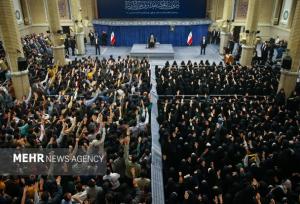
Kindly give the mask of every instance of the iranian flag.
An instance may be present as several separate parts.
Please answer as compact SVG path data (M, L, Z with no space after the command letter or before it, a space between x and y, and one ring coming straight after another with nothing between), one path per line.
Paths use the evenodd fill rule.
M113 31L111 34L111 36L110 41L112 46L114 46L116 41L115 36Z
M190 32L187 39L187 43L190 47L191 46L193 41L192 38L192 32Z

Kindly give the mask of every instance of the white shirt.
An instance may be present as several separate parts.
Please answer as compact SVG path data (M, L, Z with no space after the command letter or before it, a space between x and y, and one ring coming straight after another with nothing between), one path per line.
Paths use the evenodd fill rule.
M257 44L256 48L257 56L258 57L262 57L262 45L261 44ZM261 49L260 50L260 48L261 48Z
M117 180L120 178L120 174L116 173L110 173L109 175L105 175L103 176L103 180L107 180L111 183L112 187L113 190L118 188L120 186L120 182Z

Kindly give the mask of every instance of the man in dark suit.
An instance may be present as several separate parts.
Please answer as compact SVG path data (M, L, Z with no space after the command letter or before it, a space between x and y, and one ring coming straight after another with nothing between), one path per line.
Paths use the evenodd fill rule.
M71 54L69 53L69 49L70 45L68 44L70 44L70 40L68 36L67 39L66 37L64 42L65 50L65 51L67 55Z
M211 44L212 42L212 36L213 38L212 33L212 31L208 30L207 37L208 43Z
M155 46L156 40L153 34L151 34L148 40L148 48L154 48Z
M203 36L201 42L200 47L201 45L201 50L200 54L201 56L203 52L204 56L205 54L207 44L207 41L205 36Z
M221 35L220 31L217 31L216 34L216 42L214 43L219 44L220 44L220 33Z
M274 43L270 43L269 46L269 61L272 62L273 60L274 51L275 47L275 43L273 42Z
M93 44L95 39L95 35L93 31L91 29L89 33L90 42L91 46Z
M107 33L104 31L103 30L101 37L101 45L103 46L107 46Z
M267 60L268 59L269 47L267 42L264 42L261 47L262 59L262 60L264 64Z
M75 56L75 52L76 44L75 36L73 37L71 37L70 41L70 45L72 52L72 56Z
M213 31L211 33L211 42L209 43L214 44L216 43L217 33L217 32L214 28Z
M98 52L100 56L100 44L99 40L98 35L95 35L95 42L96 56Z

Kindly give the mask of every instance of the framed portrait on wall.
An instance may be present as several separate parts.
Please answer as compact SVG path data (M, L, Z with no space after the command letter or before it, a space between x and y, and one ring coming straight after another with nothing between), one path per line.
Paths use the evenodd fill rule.
M239 0L237 1L236 12L236 19L246 19L247 15L248 5L248 0Z
M293 2L293 0L284 0L282 6L280 18L280 24L282 25L286 25L286 27L289 23L290 16L292 8Z
M67 20L71 19L70 10L70 5L69 0L58 0L59 14L61 19Z
M20 0L15 0L13 1L15 10L15 15L17 23L17 24L21 24L24 23L23 18L23 16L21 8Z

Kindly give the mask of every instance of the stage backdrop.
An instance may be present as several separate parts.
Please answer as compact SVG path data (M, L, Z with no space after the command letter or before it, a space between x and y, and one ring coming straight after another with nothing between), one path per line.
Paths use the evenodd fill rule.
M143 44L147 43L148 38L152 33L156 37L158 42L162 44L171 44L174 46L187 46L187 39L190 32L192 30L193 38L193 45L200 45L200 40L202 37L207 35L208 28L209 24L203 25L180 25L172 27L167 25L145 26L147 25L137 26L122 26L100 25L94 24L95 31L101 36L102 31L106 31L110 39L111 32L114 32L116 39L116 46L131 46L134 44Z
M205 18L206 10L206 0L98 0L97 2L98 6L99 16L101 18Z

